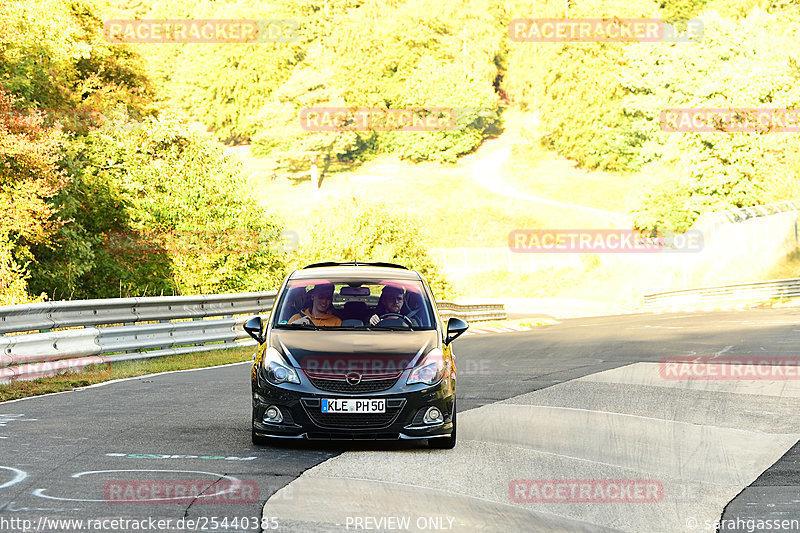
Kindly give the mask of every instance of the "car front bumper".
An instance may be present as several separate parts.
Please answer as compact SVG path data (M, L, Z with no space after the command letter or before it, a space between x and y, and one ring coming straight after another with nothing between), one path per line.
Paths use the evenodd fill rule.
M253 385L253 429L259 437L322 440L377 440L422 439L450 436L453 429L452 417L455 400L455 381L448 377L434 386L414 385L405 385L408 372L404 372L395 384L388 390L366 394L354 394L327 392L316 388L305 378L301 384L283 384L276 386L270 383L259 373L257 380ZM327 398L386 399L386 414L336 413L338 414L321 413L321 400ZM422 420L423 413L431 406L437 407L443 414L443 421L436 424L425 424ZM264 413L269 406L279 407L283 416L283 420L280 424L263 422Z

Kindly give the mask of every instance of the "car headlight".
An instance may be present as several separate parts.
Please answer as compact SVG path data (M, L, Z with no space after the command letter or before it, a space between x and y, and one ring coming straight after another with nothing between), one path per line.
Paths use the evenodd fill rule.
M268 347L265 352L263 362L263 367L266 373L267 380L271 383L277 385L285 382L299 384L300 380L296 371L285 364L279 352L274 347Z
M423 359L421 363L412 370L407 380L407 384L412 384L421 383L429 385L433 385L441 381L444 376L447 367L442 350L434 347Z

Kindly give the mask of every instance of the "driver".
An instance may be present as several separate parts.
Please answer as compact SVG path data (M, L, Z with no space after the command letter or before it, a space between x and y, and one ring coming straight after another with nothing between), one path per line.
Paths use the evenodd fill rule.
M405 290L401 287L387 285L383 289L377 306L374 313L367 321L371 325L375 325L381 320L380 316L390 313L404 315L401 311L403 307L405 295ZM410 320L417 325L415 320L412 317Z
M334 285L329 283L316 285L310 292L312 296L312 305L308 308L302 310L289 319L289 324L300 324L320 326L341 326L343 320L333 314L332 301L334 290Z

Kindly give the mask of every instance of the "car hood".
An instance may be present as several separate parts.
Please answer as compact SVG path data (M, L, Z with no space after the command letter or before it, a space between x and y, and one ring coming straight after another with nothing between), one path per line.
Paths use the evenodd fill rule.
M437 330L415 331L357 331L289 330L273 329L270 338L270 344L285 356L294 367L303 369L307 374L344 376L349 372L356 372L367 375L392 374L414 366L433 348L437 346Z

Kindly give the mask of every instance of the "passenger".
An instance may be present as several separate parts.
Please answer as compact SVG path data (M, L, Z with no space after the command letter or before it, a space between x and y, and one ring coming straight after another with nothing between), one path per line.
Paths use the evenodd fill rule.
M392 313L405 316L401 313L404 303L405 290L401 287L390 286L388 285L383 288L377 307L374 312L367 321L371 325L375 325L381 320L380 316L388 313ZM415 326L419 324L412 318L410 319Z
M334 284L318 284L310 292L312 296L312 304L310 308L303 309L289 319L289 324L300 324L322 326L341 326L343 320L333 314L332 301L334 290Z

